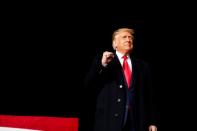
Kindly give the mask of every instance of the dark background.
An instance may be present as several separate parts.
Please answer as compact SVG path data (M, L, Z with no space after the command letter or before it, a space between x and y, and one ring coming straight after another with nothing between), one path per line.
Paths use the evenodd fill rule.
M68 8L70 5L57 6L52 3L44 4L33 6L30 3L25 6L15 6L15 3L9 3L7 8L3 10L3 16L1 48L1 92L0 99L1 105L0 110L0 114L33 115L62 116L70 117L79 117L83 109L82 106L92 106L87 104L83 87L83 80L93 58L96 54L106 50L112 50L111 45L111 36L113 31L120 27L127 27L136 29L135 38L135 42L133 55L150 63L152 70L158 108L158 112L160 117L159 126L160 130L188 129L193 128L191 119L195 118L194 114L195 110L195 94L194 90L195 86L195 50L194 46L196 42L195 37L195 19L193 10L188 5L189 10L185 11L181 6L177 7L169 4L154 6L150 3L151 6L147 6L147 3L138 3L137 6L127 4L123 6L119 3L111 9L93 3L91 4L98 6L78 7Z

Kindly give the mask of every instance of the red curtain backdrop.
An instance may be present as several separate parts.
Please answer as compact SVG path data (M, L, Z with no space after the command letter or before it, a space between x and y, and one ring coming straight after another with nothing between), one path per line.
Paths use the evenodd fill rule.
M0 126L5 127L14 127L19 128L34 129L48 131L78 131L78 118L73 118L57 117L39 116L23 116L5 115L0 115Z

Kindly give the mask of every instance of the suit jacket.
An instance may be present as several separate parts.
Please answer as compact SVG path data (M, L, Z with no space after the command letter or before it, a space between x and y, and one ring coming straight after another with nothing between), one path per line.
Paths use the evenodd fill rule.
M123 123L124 116L126 104L126 99L127 95L126 93L127 87L124 78L122 67L119 61L117 56L115 55L114 59L109 63L107 67L103 67L101 64L101 60L102 56L97 56L94 61L87 75L85 82L86 87L96 96L95 116L94 121L94 131L121 131ZM150 70L148 64L141 60L137 59L131 57L132 65L132 72L133 76L132 83L132 87L130 88L135 88L135 103L134 107L135 111L135 119L136 131L144 131L148 129L148 125L155 124L156 120L155 113L152 96L153 96L152 92L152 88ZM89 98L92 99L94 98Z

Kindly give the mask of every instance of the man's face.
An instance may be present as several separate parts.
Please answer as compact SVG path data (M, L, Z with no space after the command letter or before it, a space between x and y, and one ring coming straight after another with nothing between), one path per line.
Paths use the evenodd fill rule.
M119 32L115 37L114 42L116 43L114 43L116 47L116 50L119 51L119 52L124 54L131 53L131 52L133 48L133 37L129 32L123 31L121 32Z

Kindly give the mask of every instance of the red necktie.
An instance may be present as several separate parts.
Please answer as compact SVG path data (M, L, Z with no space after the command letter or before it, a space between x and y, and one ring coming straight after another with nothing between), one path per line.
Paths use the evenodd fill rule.
M127 61L127 56L123 56L122 58L124 59L123 62L123 69L125 77L127 82L128 88L130 87L131 79L131 70Z

